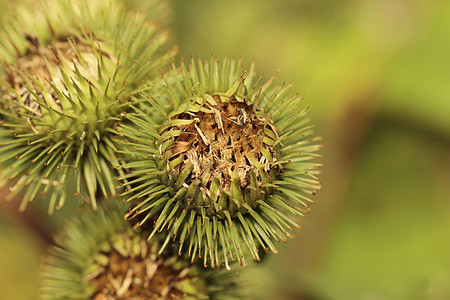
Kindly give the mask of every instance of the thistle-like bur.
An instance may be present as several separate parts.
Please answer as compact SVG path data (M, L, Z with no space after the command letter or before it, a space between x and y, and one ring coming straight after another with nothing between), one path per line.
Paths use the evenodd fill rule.
M249 72L242 71L239 62L226 58L220 63L212 58L209 63L193 60L187 69L182 61L180 68L173 67L172 73L163 76L163 83L156 83L141 94L148 99L148 105L135 106L135 113L128 114L118 130L124 141L120 150L126 163L121 167L128 172L121 179L128 188L122 195L135 204L125 218L137 218L139 227L149 223L154 227L149 239L162 230L169 230L161 252L172 240L179 242L179 254L185 249L191 257L203 257L204 265L216 267L223 263L229 269L229 260L236 260L245 265L245 253L250 253L255 260L260 260L259 248L277 253L274 241L286 241L295 228L299 228L298 219L309 211L312 197L321 186L318 177L320 163L310 161L320 156L316 152L320 147L306 116L308 109L300 107L301 95L291 92L291 85L273 85L276 74L268 81L262 84L262 76L257 77L252 66Z
M215 272L211 270L206 270L201 266L191 264L185 259L175 254L167 253L163 255L157 255L158 241L155 239L149 244L141 232L134 232L123 219L124 206L118 199L114 203L110 202L100 205L98 211L94 212L90 209L84 209L66 224L62 232L55 238L56 246L51 247L42 267L40 295L40 299L227 299L238 299L244 293L237 280L227 272Z
M32 1L29 7L21 7L17 10L23 18L18 18L3 29L0 53L6 64L0 82L1 93L0 102L0 162L2 166L2 185L11 184L11 196L20 191L25 190L21 208L25 210L26 204L40 194L49 194L49 213L63 205L73 184L77 195L82 195L89 199L95 209L97 196L115 196L115 191L112 178L116 175L110 164L118 165L113 138L113 127L128 111L137 87L170 59L174 55L174 51L164 52L160 50L167 39L167 32L158 33L155 26L143 14L126 12L117 2L89 1L62 1Z

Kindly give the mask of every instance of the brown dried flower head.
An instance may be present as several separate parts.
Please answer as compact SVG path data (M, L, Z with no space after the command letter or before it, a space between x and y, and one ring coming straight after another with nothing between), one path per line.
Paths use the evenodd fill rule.
M180 254L185 248L192 257L202 257L205 265L229 267L229 260L237 259L245 266L245 253L249 252L255 259L260 260L259 248L277 253L273 240L286 241L294 228L299 228L298 217L308 212L312 197L321 186L318 177L320 163L310 161L319 156L316 152L319 148L306 115L308 110L300 107L301 95L291 92L291 85L272 86L276 75L262 85L262 77L257 78L252 66L249 72L241 71L239 62L226 58L220 63L212 58L208 64L193 59L188 69L182 62L181 67L164 76L164 83L152 86L141 94L147 99L147 105L135 106L135 113L127 115L128 122L123 122L118 130L124 141L120 151L126 163L121 166L127 174L121 177L122 183L128 189L122 194L135 204L126 218L137 218L139 226L151 221L154 228L150 237L166 228L169 232L162 249L172 240L178 240Z

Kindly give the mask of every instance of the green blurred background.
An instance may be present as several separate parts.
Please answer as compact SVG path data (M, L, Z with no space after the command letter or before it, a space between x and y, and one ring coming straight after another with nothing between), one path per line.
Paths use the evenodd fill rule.
M241 56L245 63L256 62L257 69L268 76L280 68L279 81L293 82L300 93L305 94L304 105L311 107L311 116L318 135L323 137L323 189L315 198L316 202L295 239L279 246L279 254L268 256L264 263L241 272L255 298L288 300L351 299L375 300L392 299L417 299L444 300L450 298L450 0L255 0L239 1L173 0L172 40L180 46L180 56L188 57L192 54L208 58L212 53L217 56ZM52 233L58 229L58 224L73 210L69 206L51 217L45 216L37 201L24 215L16 212L17 203L1 203L0 216L0 287L3 299L35 299L39 262Z

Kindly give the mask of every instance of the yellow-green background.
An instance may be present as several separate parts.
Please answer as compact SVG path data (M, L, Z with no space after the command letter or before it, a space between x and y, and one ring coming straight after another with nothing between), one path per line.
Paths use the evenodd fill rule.
M254 60L259 71L269 75L280 68L279 81L294 82L296 89L305 96L304 105L310 107L317 134L323 137L323 187L295 239L279 246L279 254L268 256L264 263L242 272L256 299L352 299L375 300L419 299L442 300L450 299L450 0L231 0L225 1L173 0L173 42L179 44L181 56L200 55L207 59L212 53L217 56L241 56L244 62L249 63ZM40 257L45 249L42 231L51 234L72 210L69 206L50 218L44 215L37 202L25 216L15 213L14 204L0 205L0 299L35 299Z

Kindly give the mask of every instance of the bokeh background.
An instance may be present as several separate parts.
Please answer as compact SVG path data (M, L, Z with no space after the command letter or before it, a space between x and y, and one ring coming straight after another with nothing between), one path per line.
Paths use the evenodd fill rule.
M404 299L450 300L450 0L236 0L218 1L196 0L172 0L172 29L173 42L179 45L180 56L200 55L206 59L211 55L241 57L246 64L255 61L258 70L269 77L275 70L280 69L279 81L294 82L296 90L305 95L304 105L310 107L317 134L323 137L323 189L315 198L316 202L295 239L279 246L279 254L267 256L265 262L239 273L257 299L305 300L360 299L367 300ZM41 257L58 226L73 209L68 206L51 217L46 216L38 200L23 215L16 212L18 204L14 202L0 204L0 279L1 299L35 299ZM0 1L0 11L9 9L5 1Z

